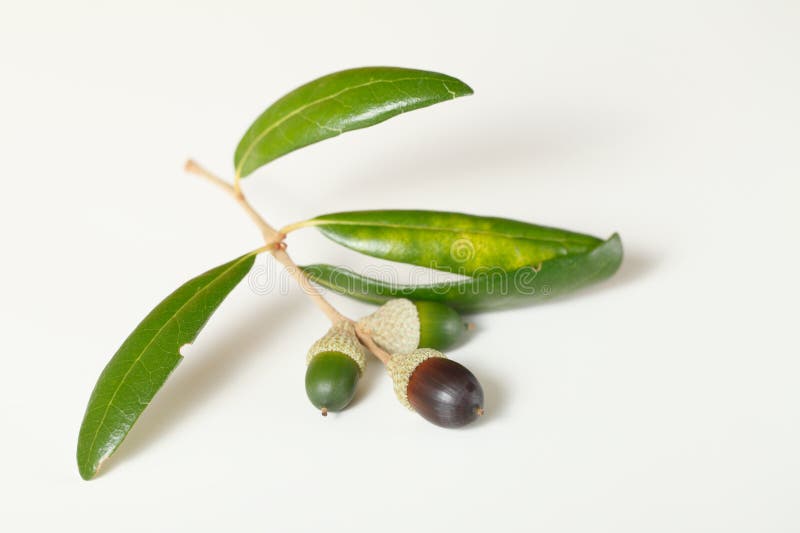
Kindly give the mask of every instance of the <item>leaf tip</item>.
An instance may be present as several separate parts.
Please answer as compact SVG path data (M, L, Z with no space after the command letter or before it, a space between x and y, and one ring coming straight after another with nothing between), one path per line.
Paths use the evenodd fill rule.
M84 442L80 441L77 456L77 464L80 476L84 480L89 481L95 478L98 474L103 464L113 452L115 447L107 451L100 457L96 457L96 453L93 453L93 450L86 450L83 446Z
M450 79L446 82L443 82L446 88L451 94L454 99L458 97L467 96L474 94L474 90L466 83L459 79L451 76L446 77Z
M624 250L621 238L619 234L615 232L604 242L597 248L595 249L600 256L607 258L607 265L605 269L607 273L607 277L612 275L620 268L624 255Z
M609 238L606 242L610 244L613 248L618 250L620 257L623 255L623 246L622 242L621 237L618 232L614 232Z
M99 464L97 468L92 465L86 463L82 463L79 459L78 466L79 474L83 480L88 481L92 480L96 475L99 469Z

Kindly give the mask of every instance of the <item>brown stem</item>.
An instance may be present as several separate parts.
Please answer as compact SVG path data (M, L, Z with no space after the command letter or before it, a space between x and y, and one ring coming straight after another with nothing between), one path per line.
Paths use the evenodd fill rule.
M297 281L303 290L329 319L334 324L348 319L337 310L327 301L299 267L294 262L285 250L285 245L283 241L285 234L277 231L263 219L247 200L242 191L237 187L230 184L204 168L190 158L185 165L186 171L200 176L221 188L240 204L260 230L272 256L283 265L286 269Z
M302 289L315 303L318 307L328 318L332 324L336 324L344 320L349 320L336 309L327 301L299 267L291 258L285 250L284 247L279 245L270 252L277 261L284 265L285 269L294 277Z
M185 170L190 173L200 176L219 187L229 194L245 211L260 230L264 238L265 242L274 242L281 234L265 221L252 206L238 187L233 186L212 173L201 166L193 160L189 159L185 165Z
M357 325L356 324L355 330L357 335L362 343L385 365L391 360L391 355L387 352L375 344L369 332Z

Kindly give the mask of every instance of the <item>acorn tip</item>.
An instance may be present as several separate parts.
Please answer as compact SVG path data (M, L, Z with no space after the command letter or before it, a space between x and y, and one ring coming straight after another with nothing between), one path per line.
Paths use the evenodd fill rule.
M475 408L475 414L479 417L484 415L484 410L481 406Z
M323 417L326 417L328 413L328 411L327 407L322 407L320 412Z
M466 324L465 322L465 329L468 331L473 331L477 328L476 327L475 323L471 322L467 322Z

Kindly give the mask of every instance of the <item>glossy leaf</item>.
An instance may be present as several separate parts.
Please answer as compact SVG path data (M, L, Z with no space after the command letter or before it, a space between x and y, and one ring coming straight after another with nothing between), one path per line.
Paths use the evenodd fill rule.
M111 455L122 442L138 418L182 358L179 351L185 344L193 342L199 332L222 301L249 271L254 263L256 252L251 252L205 273L187 282L167 297L150 312L124 342L102 372L91 395L80 430L77 452L79 472L84 479L91 479L97 472L103 461Z
M393 67L364 67L329 74L306 84L283 96L259 116L244 135L236 150L234 162L237 175L244 177L265 164L294 150L349 131L374 125L402 113L473 93L471 88L456 78L435 72Z
M611 238L588 252L557 257L543 262L538 269L530 266L508 272L496 269L480 273L471 279L436 283L425 285L393 285L372 278L361 276L347 269L321 264L302 267L312 280L325 287L360 300L375 303L381 303L394 298L443 302L460 311L471 312L516 307L539 302L571 292L609 277L615 273L622 262L623 250L620 237L615 233Z
M370 256L466 275L473 275L489 269L515 270L563 255L587 252L601 243L600 239L587 235L502 218L477 216L458 213L431 211L386 210L346 212L320 216L301 224L315 227L330 239L342 245Z

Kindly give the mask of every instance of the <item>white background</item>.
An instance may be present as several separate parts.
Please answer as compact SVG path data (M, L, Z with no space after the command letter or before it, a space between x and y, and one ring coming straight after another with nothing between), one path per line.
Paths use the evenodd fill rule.
M784 532L800 530L800 367L797 337L797 275L800 6L796 1L546 2L161 2L3 2L0 12L0 146L2 241L2 368L0 372L0 531L306 531ZM79 479L74 457L79 424L95 379L118 345L148 311L184 280L258 245L258 234L232 202L206 183L181 172L189 155L229 178L239 135L270 102L301 83L338 69L375 63L440 70L469 82L476 95L414 113L295 152L262 169L243 184L252 201L277 225L332 211L373 208L435 208L505 216L607 236L618 230L625 245L626 259L615 278L569 298L536 307L473 317L479 331L450 355L472 368L485 385L487 416L466 431L442 431L401 408L379 364L371 365L351 410L324 419L309 405L303 389L304 351L326 328L326 321L298 291L258 295L243 284L224 303L103 473L91 483ZM290 237L289 246L299 262L326 261L362 266L372 262L337 248L309 230ZM354 317L370 307L337 297L334 302Z

